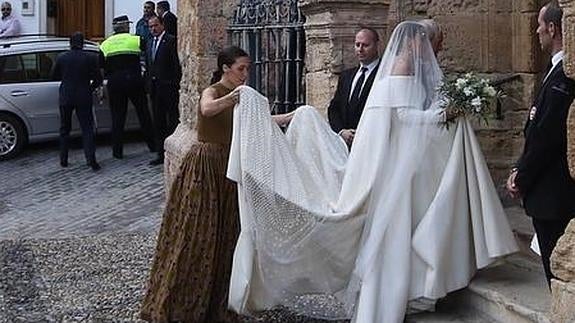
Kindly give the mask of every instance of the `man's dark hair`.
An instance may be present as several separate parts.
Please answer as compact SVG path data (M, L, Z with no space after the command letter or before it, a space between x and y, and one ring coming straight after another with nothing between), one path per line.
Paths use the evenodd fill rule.
M542 17L545 24L553 23L559 32L559 34L561 34L562 28L562 21L563 11L559 6L556 0L548 2L545 6L546 10Z
M379 42L379 35L377 31L374 28L367 26L360 25L360 30L359 28L358 32L363 31L369 31L372 35L372 36L375 41L375 42Z
M170 5L168 1L159 1L156 5L158 6L156 7L165 11L169 11L170 9Z
M152 1L147 1L143 4L148 5L149 5L153 8L151 9L155 9L155 3Z
M84 45L84 37L83 33L79 32L74 32L76 33L72 34L69 41L70 41L70 48L73 49L82 49Z

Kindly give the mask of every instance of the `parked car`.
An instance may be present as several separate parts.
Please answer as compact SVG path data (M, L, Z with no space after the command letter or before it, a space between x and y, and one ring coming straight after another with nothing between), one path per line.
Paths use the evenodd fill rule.
M65 38L48 36L23 36L8 39L0 40L0 160L6 160L15 157L27 143L51 140L58 138L60 125L59 120L58 90L60 82L51 80L51 70L59 53L69 50L69 39ZM103 101L99 95L94 94L94 102L95 128L97 134L111 132L111 115L108 105L107 95L104 87ZM135 110L130 103L126 124L127 129L133 129L138 127ZM99 50L97 43L87 41L85 45L85 49L97 55ZM76 118L73 118L72 135L80 135L80 129Z

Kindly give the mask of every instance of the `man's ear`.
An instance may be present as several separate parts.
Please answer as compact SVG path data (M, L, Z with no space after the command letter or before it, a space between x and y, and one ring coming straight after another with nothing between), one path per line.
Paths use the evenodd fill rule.
M549 22L548 27L548 31L551 36L552 39L554 39L557 35L560 29L558 28L554 22Z
M228 65L224 64L223 63L222 68L223 72L225 72L229 70L230 68Z

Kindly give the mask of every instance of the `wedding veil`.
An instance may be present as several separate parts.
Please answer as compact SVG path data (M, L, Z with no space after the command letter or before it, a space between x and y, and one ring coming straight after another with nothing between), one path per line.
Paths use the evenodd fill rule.
M238 183L242 231L236 249L230 289L230 306L240 313L254 312L280 305L289 307L309 316L328 318L349 318L350 312L321 309L314 300L327 296L336 304L345 301L348 309L354 309L359 285L370 266L380 266L379 244L383 241L393 218L411 216L399 213L394 201L402 202L427 156L431 144L445 132L437 125L444 117L438 108L436 91L442 76L424 28L416 22L403 22L395 28L380 64L349 154L345 145L338 136L330 130L324 118L312 107L303 107L298 110L286 135L270 120L267 100L250 88L242 88L240 103L235 109L233 137L227 176ZM385 258L385 263L393 266L393 260ZM431 186L420 189L431 191Z

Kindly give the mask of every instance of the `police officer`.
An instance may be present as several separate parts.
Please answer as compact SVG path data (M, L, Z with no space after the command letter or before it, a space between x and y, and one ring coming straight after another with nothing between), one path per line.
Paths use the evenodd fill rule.
M152 122L149 110L145 90L145 84L141 73L140 56L145 46L141 37L129 34L129 26L131 22L126 15L113 18L113 26L114 34L106 39L100 46L105 74L108 80L107 87L109 96L112 120L112 136L113 156L118 159L123 158L123 135L127 112L128 98L132 102L135 108L143 134L150 151L155 151Z

